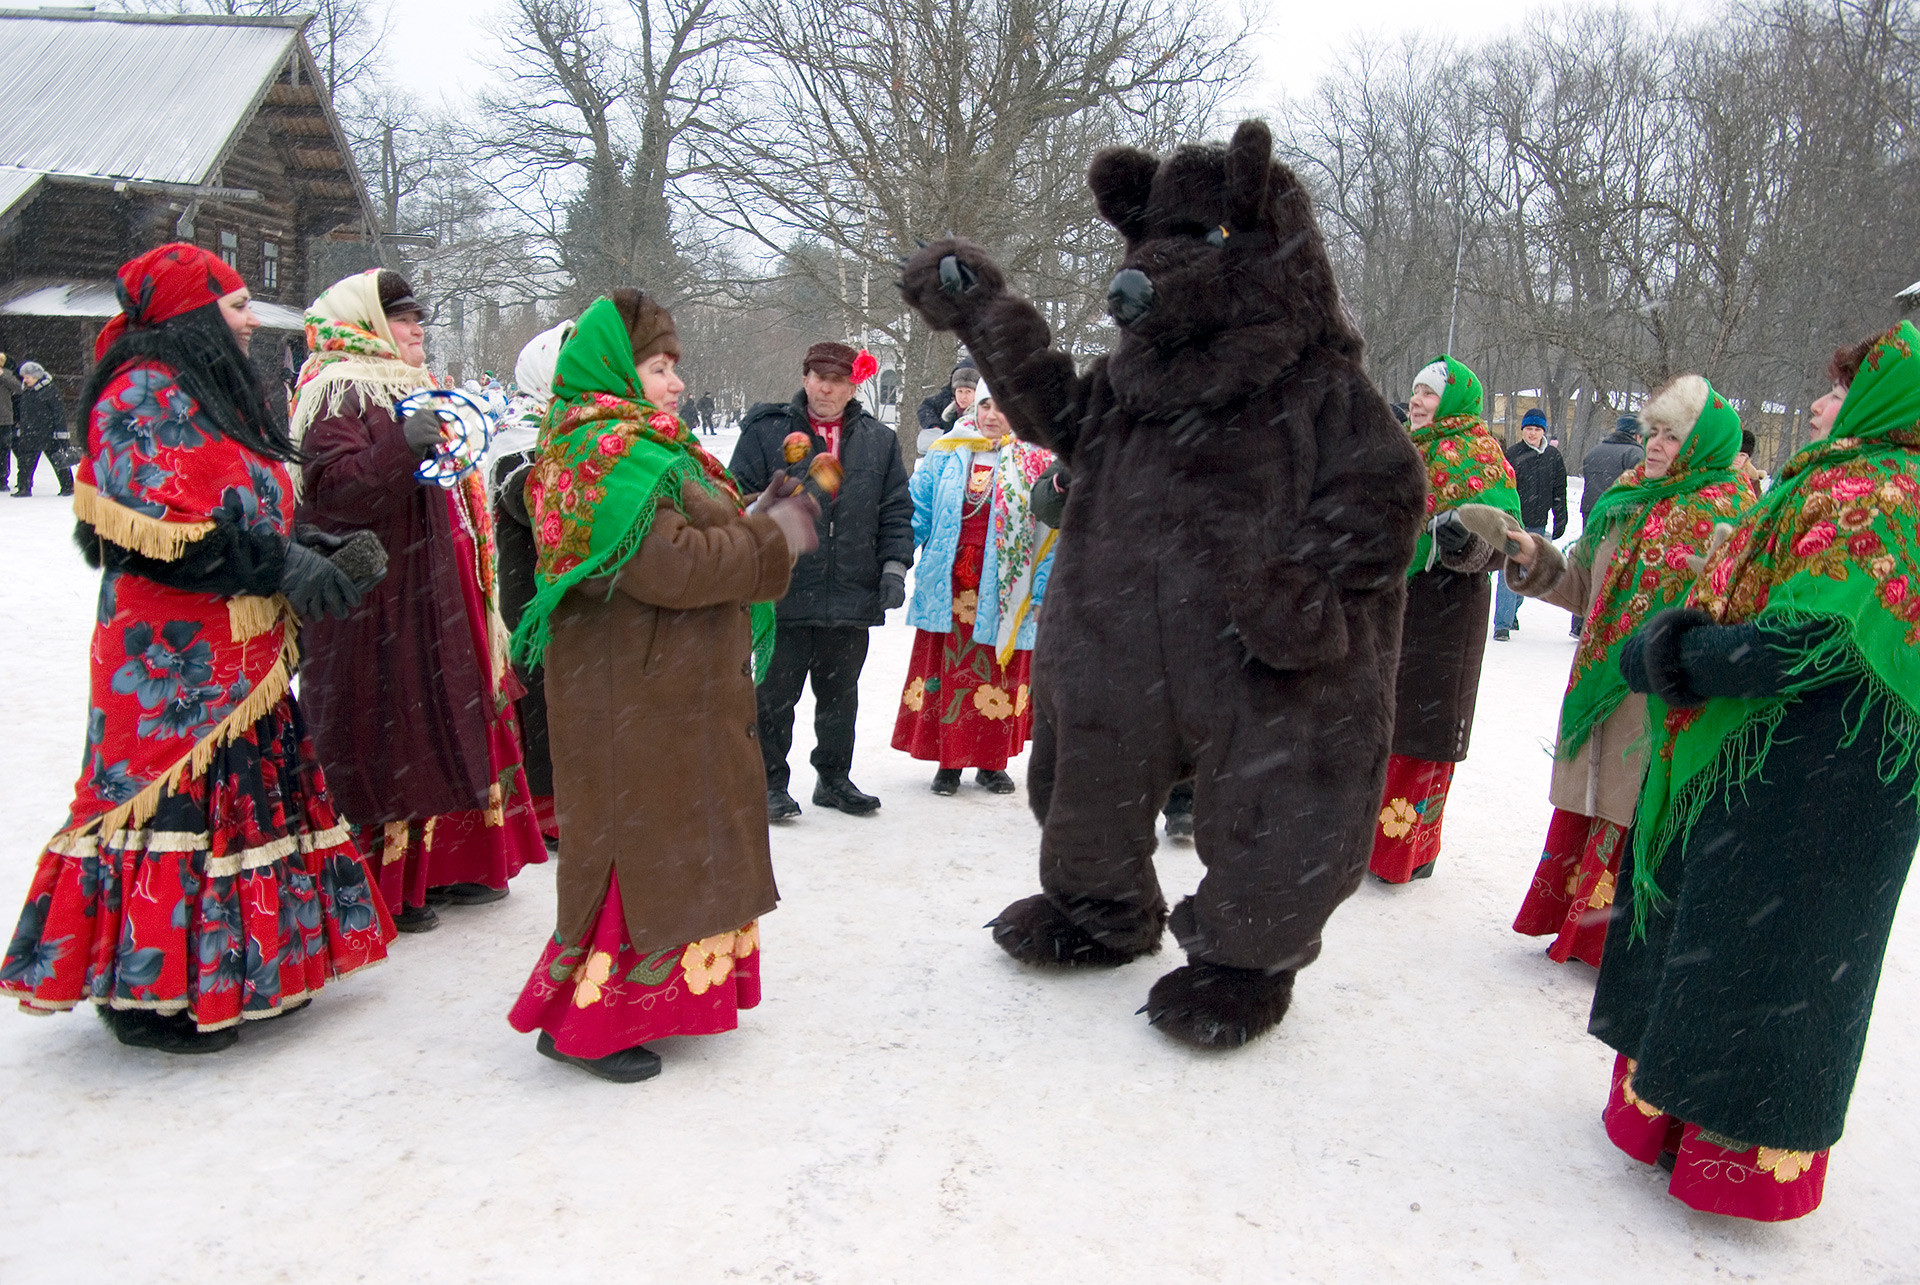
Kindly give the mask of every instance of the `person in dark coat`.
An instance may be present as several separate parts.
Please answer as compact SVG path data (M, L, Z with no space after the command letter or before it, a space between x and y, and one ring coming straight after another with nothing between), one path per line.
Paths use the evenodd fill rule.
M718 428L715 400L711 393L705 393L698 399L697 410L701 427L709 435L717 434Z
M59 483L59 496L73 495L73 476L71 468L71 437L65 410L54 380L38 362L28 361L19 368L24 381L18 398L14 445L14 455L18 468L14 496L29 497L40 456L46 455Z
M302 370L292 426L304 453L301 516L327 532L362 527L376 532L390 556L388 575L345 620L319 622L306 630L302 685L316 748L345 816L370 835L384 893L402 931L429 931L439 920L430 903L478 904L504 897L510 877L547 856L526 782L512 700L519 690L508 664L506 631L498 615L493 528L483 477L471 472L449 489L416 478L416 469L442 442L441 422L427 409L396 415L397 401L432 384L424 353L424 309L399 273L381 270L351 276L327 290L307 311L326 320L308 329L314 348Z
M925 400L920 410L921 429L916 440L918 454L925 455L936 440L955 425L972 407L977 391L980 373L967 361L962 361L953 371L947 386ZM934 401L944 399L944 404L937 414L930 414Z
M1507 448L1505 455L1513 471L1521 509L1521 520L1527 532L1557 540L1566 532L1568 524L1566 464L1558 448L1547 441L1548 425L1545 414L1535 407L1523 415L1520 441ZM1503 576L1496 578L1495 641L1508 641L1510 629L1516 628L1521 596L1508 587Z
M0 352L0 489L6 489L11 468L17 398L22 390L21 380L10 367L7 354Z
M758 734L766 768L769 816L777 821L798 816L801 810L789 792L793 710L806 683L811 679L816 705L816 747L810 759L818 775L813 803L856 815L872 813L881 803L850 782L858 701L857 683L868 651L868 629L883 623L885 611L904 605L906 573L914 558L913 512L905 466L896 433L854 400L856 363L862 380L872 374L873 358L840 343L822 342L810 347L803 364L803 388L789 404L759 403L745 415L730 467L746 494L762 491L777 471L803 472L814 455L836 456L844 475L838 494L822 496L819 549L798 558L787 592L778 603L776 650L757 694ZM806 442L801 461L789 461L785 442L796 433Z
M1587 452L1582 461L1583 491L1580 508L1583 523L1600 497L1623 474L1643 462L1645 453L1641 445L1641 423L1636 415L1624 414L1617 417L1615 429Z
M1694 1209L1770 1222L1801 1217L1820 1203L1829 1149L1839 1138L1858 1071L1892 922L1920 835L1920 555L1920 331L1905 321L1883 336L1835 353L1832 390L1813 404L1810 420L1819 438L1800 450L1701 573L1685 605L1653 615L1623 649L1619 666L1632 690L1649 694L1650 765L1620 883L1632 909L1611 921L1588 1030L1617 1053L1604 1125L1616 1147L1671 1172L1670 1193Z
M1421 460L1363 370L1361 340L1347 319L1305 187L1274 155L1265 123L1244 121L1227 145L1188 145L1163 158L1121 146L1096 153L1087 173L1098 211L1125 238L1124 260L1107 293L1119 329L1112 351L1084 366L1052 343L1050 327L979 245L939 240L910 258L902 272L905 300L932 328L958 333L1020 436L1057 451L1072 475L1034 657L1035 734L1027 786L1040 829L1039 893L1011 903L992 922L995 943L1025 965L1115 967L1158 951L1169 926L1188 960L1153 983L1144 1010L1155 1029L1190 1046L1243 1046L1284 1019L1298 972L1319 956L1325 922L1361 882L1387 759L1400 617L1423 498ZM1195 843L1207 871L1194 893L1169 911L1154 864L1156 816L1177 780L1195 778Z

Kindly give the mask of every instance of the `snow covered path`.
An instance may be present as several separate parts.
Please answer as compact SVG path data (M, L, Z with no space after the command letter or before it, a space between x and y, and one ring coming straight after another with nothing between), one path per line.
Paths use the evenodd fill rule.
M1112 973L1053 977L1017 968L980 927L1007 902L1035 890L1036 833L1022 797L931 796L930 769L886 748L912 633L899 623L874 634L854 779L886 801L870 820L812 809L773 836L783 906L763 921L765 1001L732 1036L663 1041L664 1075L642 1086L610 1086L540 1057L504 1018L553 924L552 866L529 868L500 905L444 912L440 931L398 941L386 965L329 987L303 1015L247 1027L237 1049L187 1060L118 1047L90 1015L0 1016L0 1176L10 1200L0 1279L515 1281L557 1276L644 1281L1508 1281L1919 1281L1920 950L1913 896L1897 927L1847 1135L1836 1150L1824 1208L1800 1223L1766 1227L1691 1214L1607 1143L1598 1122L1612 1055L1582 1032L1593 972L1546 962L1542 944L1509 931L1547 822L1545 749L1572 650L1564 614L1530 603L1512 644L1490 644L1472 758L1459 770L1437 878L1395 890L1370 881L1339 913L1279 1032L1232 1056L1198 1056L1157 1035L1134 1012L1178 948ZM50 489L28 502L0 498L0 673L0 924L9 934L40 846L62 820L80 754L95 581L68 543L72 518ZM1162 848L1162 879L1173 899L1199 877L1191 848ZM807 804L810 704L801 705L794 792Z

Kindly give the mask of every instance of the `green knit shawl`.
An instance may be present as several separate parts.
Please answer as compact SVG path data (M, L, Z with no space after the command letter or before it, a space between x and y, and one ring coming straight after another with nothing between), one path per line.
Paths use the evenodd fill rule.
M1741 444L1741 422L1732 407L1709 384L1707 400L1666 475L1648 478L1644 462L1611 486L1594 505L1571 556L1591 567L1599 547L1617 530L1621 537L1610 565L1596 569L1603 579L1584 624L1561 710L1557 753L1565 760L1576 755L1598 725L1618 708L1629 692L1617 658L1626 641L1650 615L1681 602L1694 583L1698 562L1707 552L1715 523L1733 522L1747 493L1730 465Z
M630 336L613 302L602 297L586 310L558 356L551 404L540 436L539 457L525 485L536 545L535 591L512 638L512 655L527 667L540 664L551 638L550 618L567 591L584 580L613 576L632 558L646 538L661 498L680 507L682 487L689 481L739 507L739 489L726 469L701 447L683 421L646 400L632 355ZM762 680L774 646L774 604L751 604L754 680Z
M1877 717L1887 746L1878 764L1881 780L1920 803L1920 782L1914 770L1920 749L1920 352L1920 334L1906 321L1878 339L1853 381L1829 437L1801 448L1697 582L1687 601L1723 624L1759 620L1788 625L1825 621L1835 627L1794 658L1787 692L1760 699L1713 698L1701 707L1671 711L1651 701L1654 751L1637 811L1634 884L1635 935L1643 934L1646 914L1664 898L1655 879L1660 857L1677 838L1683 843L1709 801L1759 779L1782 719L1803 692L1837 682L1854 683L1846 748ZM1768 782L1768 788L1800 788L1794 782Z
M1518 521L1521 511L1515 476L1500 443L1486 425L1484 398L1480 382L1472 371L1452 357L1444 355L1434 360L1444 362L1449 375L1431 425L1410 430L1413 442L1423 453L1427 469L1429 489L1426 511L1428 519L1469 502L1488 505L1507 511ZM1409 579L1427 569L1432 555L1432 532L1422 528L1407 575Z

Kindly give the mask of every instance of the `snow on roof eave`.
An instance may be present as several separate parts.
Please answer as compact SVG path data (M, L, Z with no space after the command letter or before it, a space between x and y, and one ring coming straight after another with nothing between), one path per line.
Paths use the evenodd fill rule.
M92 21L195 26L202 25L303 28L314 14L270 15L169 14L149 14L126 12L97 12L90 8L0 8L0 18L25 18L58 21Z
M1909 300L1920 299L1920 281L1917 281L1896 294L1896 300Z
M9 297L0 302L0 316L22 316L103 320L120 312L114 280L57 280L35 279L20 283ZM298 332L304 328L304 317L300 312L280 304L256 300L252 308L267 329Z
M43 173L9 166L0 166L0 220L4 218L36 192L45 177Z

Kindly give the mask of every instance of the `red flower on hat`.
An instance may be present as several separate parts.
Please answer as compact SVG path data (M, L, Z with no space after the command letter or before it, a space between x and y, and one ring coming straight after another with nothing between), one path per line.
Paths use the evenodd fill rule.
M878 363L871 353L863 349L856 357L852 365L850 377L851 382L857 386L876 374L878 370Z

